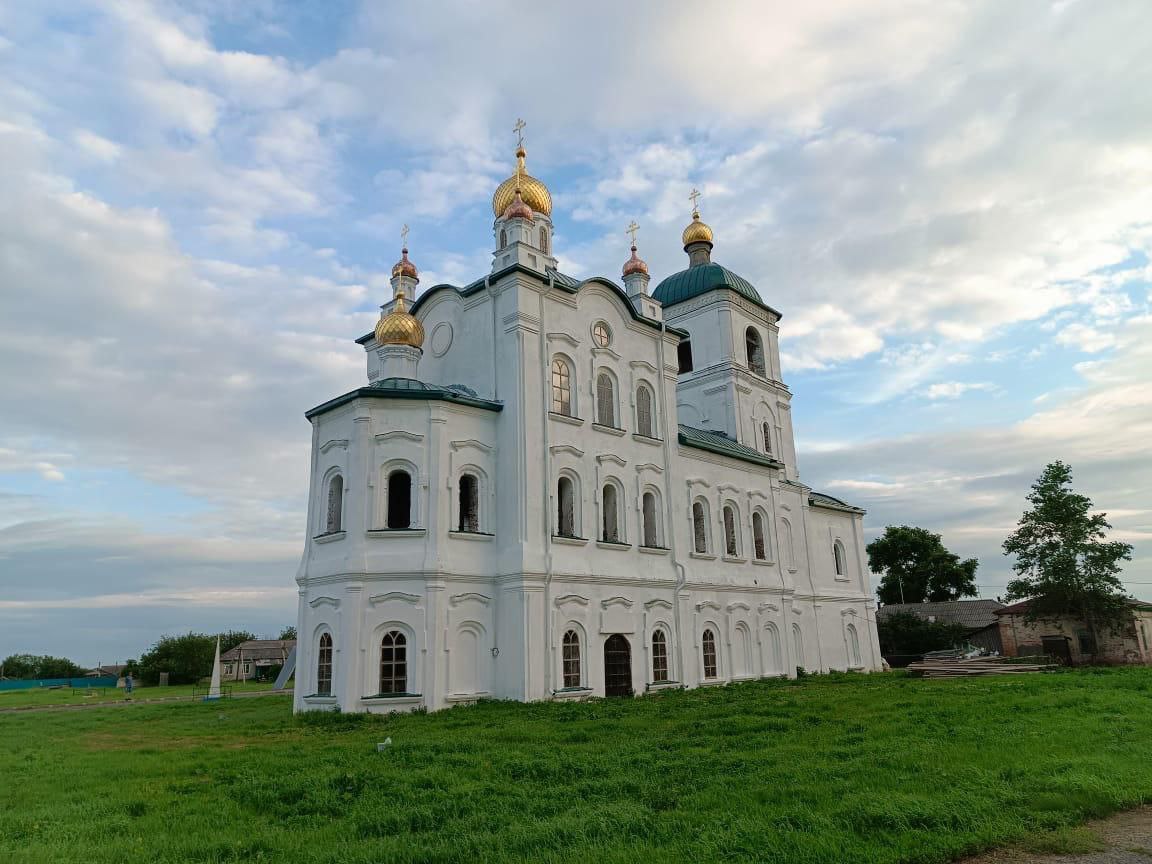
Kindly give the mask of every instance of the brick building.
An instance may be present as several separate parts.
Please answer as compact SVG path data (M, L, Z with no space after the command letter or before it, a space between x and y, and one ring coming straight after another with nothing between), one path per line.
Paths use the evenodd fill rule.
M1069 665L1099 664L1104 665L1139 664L1152 666L1152 603L1131 599L1129 603L1132 610L1131 620L1113 634L1106 627L1098 635L1098 644L1093 645L1091 633L1082 620L1070 616L1027 622L1024 617L1032 601L1024 601L996 610L1004 655L1021 656L1044 654L1063 658Z

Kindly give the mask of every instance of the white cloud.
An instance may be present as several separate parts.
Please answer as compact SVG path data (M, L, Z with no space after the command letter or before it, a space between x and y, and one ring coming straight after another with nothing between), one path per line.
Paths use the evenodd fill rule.
M114 162L121 156L121 148L114 142L90 131L81 129L73 133L73 140L76 146L98 160L104 162Z
M951 381L934 383L927 388L924 394L929 400L950 399L956 399L968 392L977 391L989 392L997 389L995 384L988 382L969 382Z
M1065 327L1056 334L1055 341L1060 344L1072 346L1086 353L1096 353L1111 347L1115 344L1115 336L1109 332L1103 332L1091 326L1079 323L1075 323Z

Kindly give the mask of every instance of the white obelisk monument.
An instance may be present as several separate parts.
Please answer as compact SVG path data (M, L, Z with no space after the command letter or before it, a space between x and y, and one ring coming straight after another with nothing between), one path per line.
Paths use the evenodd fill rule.
M216 646L209 692L205 698L205 701L219 699L221 695L220 666L220 640L218 635Z

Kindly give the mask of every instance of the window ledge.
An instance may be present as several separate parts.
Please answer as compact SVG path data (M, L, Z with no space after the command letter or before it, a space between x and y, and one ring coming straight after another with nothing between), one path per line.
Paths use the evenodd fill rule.
M666 547L652 546L646 546L642 545L638 547L640 552L645 554L660 555L669 555L670 549Z
M552 698L557 700L576 699L581 699L586 698L592 694L592 689L587 687L579 687L577 688L566 688L552 691Z
M426 533L426 529L414 528L408 529L371 529L366 532L367 536L373 538L393 538L416 537L424 536Z
M303 697L303 701L307 704L314 705L336 705L338 700L335 696L314 694Z
M649 692L675 689L682 689L683 685L679 682L675 681L666 681L662 682L654 682L646 684L646 688Z
M835 581L844 582L851 582L851 578L846 575L835 575Z
M706 553L701 553L693 551L689 553L691 558L699 559L704 560L716 560L716 556L712 554Z
M594 422L592 424L593 429L613 435L618 436L624 436L627 430L617 427L605 425Z
M743 675L741 676L732 676L731 681L734 682L739 682L746 681L757 680L757 676L753 675Z
M477 532L449 531L448 535L450 538L470 541L491 542L495 535L491 533Z
M633 433L632 436L633 440L653 446L661 446L663 443L663 439L661 439L643 435L639 433Z
M491 694L487 691L462 694L449 694L444 697L444 702L456 703L473 701L484 698L489 698Z
M775 562L771 560L767 559L761 559L753 558L752 563L759 566L774 566Z
M549 417L554 420L572 425L581 426L585 421L581 418L554 412L549 412Z
M726 555L721 559L727 563L733 563L740 564L747 563L747 558Z
M727 683L725 679L719 678L707 678L702 680L701 680L698 686L703 687L710 687L723 686Z
M342 530L343 531L333 532L316 535L312 538L314 543L328 543L338 541L344 539L347 532Z
M613 549L620 551L631 549L631 544L624 542L614 541L596 540L596 546L600 548Z
M794 574L798 572L798 568L794 566L787 568L789 573Z
M378 694L361 697L361 701L385 701L396 704L418 704L422 702L423 698L421 694L405 693L398 693L396 694Z
M559 544L579 546L583 546L587 544L588 538L571 537L559 535L552 535L552 541Z

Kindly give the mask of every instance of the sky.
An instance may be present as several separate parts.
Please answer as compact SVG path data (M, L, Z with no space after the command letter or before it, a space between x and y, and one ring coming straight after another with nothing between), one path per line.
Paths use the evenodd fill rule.
M979 558L981 596L996 597L1012 574L1000 546L1026 506L1025 494L1048 460L1060 459L1135 552L1123 575L1130 593L1152 600L1152 55L1146 2L787 2L381 3L250 0L40 0L0 4L0 652L51 653L94 664L138 656L163 633L241 628L272 636L295 619L295 573L303 547L310 430L303 411L365 382L364 351L352 341L370 329L384 301L403 223L424 285L465 284L491 269L491 192L513 170L514 122L524 117L529 171L551 187L561 270L620 279L632 219L655 281L687 265L679 240L696 186L703 216L716 232L714 259L749 279L782 317L781 338L804 482L865 508L868 539L895 523L936 530L956 553Z

